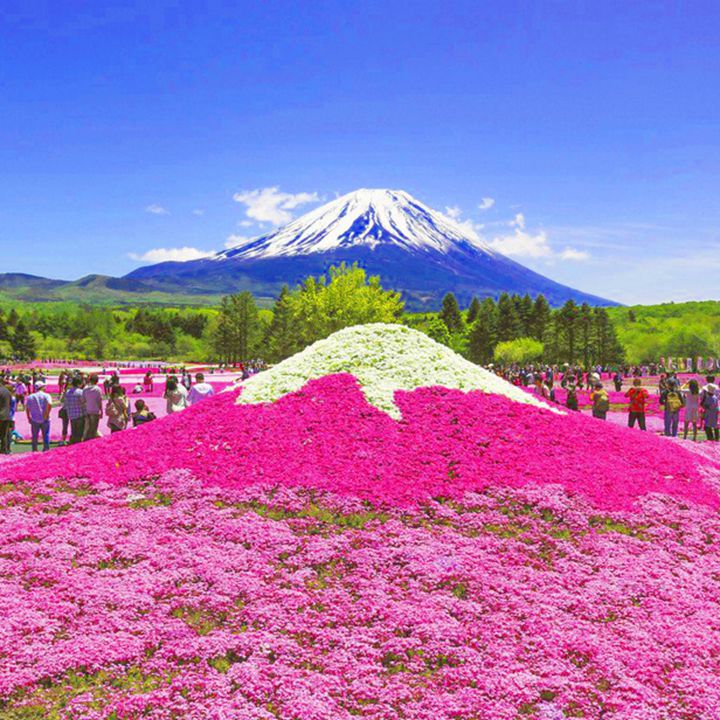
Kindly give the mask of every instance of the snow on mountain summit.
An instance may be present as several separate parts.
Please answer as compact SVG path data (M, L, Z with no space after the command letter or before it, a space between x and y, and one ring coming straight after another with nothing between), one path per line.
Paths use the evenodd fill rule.
M304 215L278 230L218 254L217 259L233 258L252 259L306 255L360 246L373 249L379 245L394 245L409 251L447 253L452 250L472 248L493 255L493 251L471 230L460 225L451 218L430 208L401 190L372 189L360 189L342 196Z

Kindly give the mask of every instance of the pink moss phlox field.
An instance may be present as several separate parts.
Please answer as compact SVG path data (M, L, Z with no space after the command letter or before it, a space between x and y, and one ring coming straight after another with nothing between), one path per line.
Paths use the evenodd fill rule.
M435 388L396 393L400 422L369 405L352 375L334 375L310 382L300 391L267 405L236 405L237 392L227 392L181 413L101 440L5 463L0 471L0 718L31 720L240 719L259 720L519 720L564 720L716 720L720 699L720 534L717 489L720 452L706 443L689 452L676 442L574 414L559 415L497 396Z
M571 493L580 493L602 509L629 509L639 496L655 491L718 508L720 497L701 475L699 457L649 434L641 434L572 413L561 416L495 395L431 387L395 394L403 416L399 422L368 404L353 376L341 374L309 382L301 391L264 405L237 405L231 391L186 411L140 428L0 468L0 479L28 481L54 477L85 477L93 483L124 483L175 469L186 469L207 484L242 487L258 483L319 489L375 502L405 506L439 496L452 498L490 486L521 487L527 484L560 484Z
M91 720L241 718L297 720L350 720L356 718L432 720L584 717L592 720L711 719L720 704L720 594L720 519L706 506L689 507L659 496L639 500L643 517L600 513L585 500L550 486L471 493L456 501L430 501L413 509L372 509L367 502L313 490L209 487L181 471L171 471L152 482L96 487L75 480L0 486L0 705L10 717Z

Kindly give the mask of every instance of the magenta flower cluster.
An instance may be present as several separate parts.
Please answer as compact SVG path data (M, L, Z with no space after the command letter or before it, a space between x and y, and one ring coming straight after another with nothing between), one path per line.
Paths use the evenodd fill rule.
M322 378L271 405L236 405L234 391L137 430L0 466L0 716L95 720L241 718L264 720L396 720L534 719L711 720L720 706L720 527L717 458L710 452L690 453L671 441L594 421L578 414L562 416L493 395L430 388L397 394L400 422L367 404L354 378L341 374Z
M625 428L588 422L587 418L572 414L561 416L496 395L432 387L395 394L403 416L400 422L368 404L353 376L342 373L310 382L300 391L267 405L235 405L236 390L159 422L84 445L69 447L13 465L0 466L0 479L32 481L42 478L75 476L103 483L119 484L180 468L189 470L205 483L237 488L257 484L316 488L343 495L405 506L439 496L455 498L490 486L519 487L530 484L559 484L570 492L583 494L600 508L617 509L630 508L636 498L653 491L719 507L720 496L705 482L697 456L653 436L627 432Z

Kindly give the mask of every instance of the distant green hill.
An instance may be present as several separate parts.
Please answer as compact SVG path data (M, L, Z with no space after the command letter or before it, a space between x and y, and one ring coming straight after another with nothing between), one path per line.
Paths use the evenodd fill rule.
M86 276L75 281L54 280L21 273L0 274L0 302L71 302L98 305L138 305L142 304L203 306L219 304L221 294L199 294L159 291L139 281L128 278L117 278L95 274Z
M620 341L626 350L627 358L630 363L656 360L664 356L697 357L720 357L720 301L698 301L681 303L668 303L656 305L608 308L608 313L614 325Z

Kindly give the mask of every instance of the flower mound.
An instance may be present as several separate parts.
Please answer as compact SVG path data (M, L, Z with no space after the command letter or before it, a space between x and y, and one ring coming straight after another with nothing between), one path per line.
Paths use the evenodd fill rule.
M518 402L547 407L542 403L488 371L472 363L420 332L401 325L376 323L343 329L309 347L267 371L252 377L243 383L244 391L237 401L243 403L272 402L287 394L300 390L308 380L338 373L349 373L357 378L369 403L398 419L401 414L393 399L396 390L412 390L420 387L437 386L467 391L478 390L506 396Z
M346 372L319 377L273 403L237 404L251 385L217 396L179 414L101 440L3 464L0 474L0 718L95 720L241 718L264 720L396 720L533 719L712 720L720 706L720 514L718 453L707 450L692 454L673 442L575 414L561 414L499 394L438 387L433 369L397 380L419 388L394 392L391 415L366 400L381 397L377 377L393 378L390 365L378 375L368 370L361 381Z

